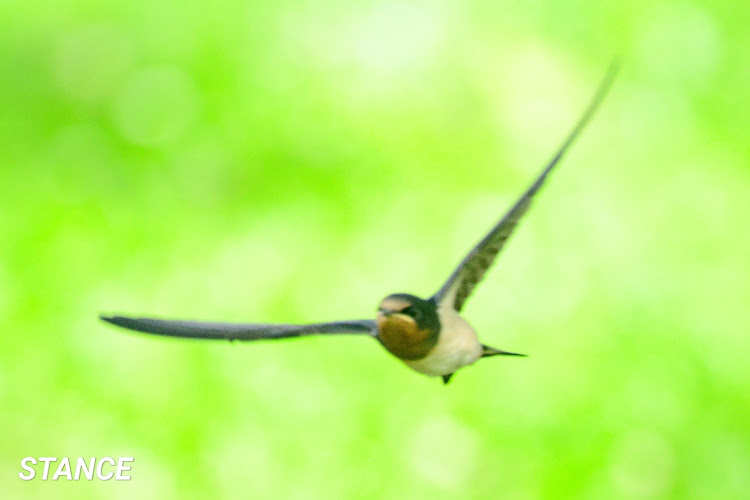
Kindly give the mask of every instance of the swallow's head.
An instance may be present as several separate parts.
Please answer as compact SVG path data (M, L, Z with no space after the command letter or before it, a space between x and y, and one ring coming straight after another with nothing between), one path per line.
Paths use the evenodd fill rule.
M435 301L431 299L425 300L410 294L392 294L385 298L380 304L377 317L378 335L379 339L389 352L403 360L416 360L424 358L436 344L440 333L440 323Z

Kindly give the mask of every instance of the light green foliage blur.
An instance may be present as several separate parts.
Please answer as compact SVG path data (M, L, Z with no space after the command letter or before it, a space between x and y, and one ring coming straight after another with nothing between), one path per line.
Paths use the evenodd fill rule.
M216 2L64 0L60 2L0 2L0 497L5 498L267 499L405 498L426 499L744 499L750 495L750 81L748 2L538 2L334 0ZM391 291L431 295L463 256L527 186L573 125L614 55L621 54L622 70L605 104L553 176L464 311L485 343L531 356L484 360L459 372L448 386L412 372L369 338L313 338L257 344L200 343L130 334L97 321L98 312L228 321L301 322L372 317L379 300ZM20 460L27 456L135 456L131 482L20 481Z

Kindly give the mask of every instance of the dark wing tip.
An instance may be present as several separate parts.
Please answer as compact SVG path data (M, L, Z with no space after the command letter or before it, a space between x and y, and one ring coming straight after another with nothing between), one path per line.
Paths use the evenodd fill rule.
M145 328L144 321L142 319L119 316L112 316L100 315L99 318L106 322L122 328L148 333L155 333L150 329Z
M128 327L133 324L136 320L134 318L130 318L121 316L116 316L99 315L99 318L104 321L114 325Z
M100 315L99 318L106 322L122 328L134 331L151 334L175 337L220 338L226 338L222 333L215 328L202 328L198 325L189 322L164 320L145 318L125 317L116 315L112 316Z
M99 317L100 320L110 323L115 325L122 326L122 320L123 320L127 319L119 316L111 316L100 314Z

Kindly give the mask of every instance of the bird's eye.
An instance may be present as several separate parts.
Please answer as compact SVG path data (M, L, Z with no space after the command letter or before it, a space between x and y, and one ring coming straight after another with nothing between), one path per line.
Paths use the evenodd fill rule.
M419 317L419 312L414 306L410 306L400 311L404 314L416 319Z

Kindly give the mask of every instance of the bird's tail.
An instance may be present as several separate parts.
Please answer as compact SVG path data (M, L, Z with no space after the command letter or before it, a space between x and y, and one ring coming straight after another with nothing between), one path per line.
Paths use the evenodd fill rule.
M483 352L481 357L488 357L497 355L516 356L525 357L528 355L506 351L500 350L486 345L482 345ZM454 373L450 373L448 374L442 375L442 380L446 386Z
M486 345L482 345L483 350L482 357L488 357L497 355L516 356L520 356L524 357L527 355L497 349Z

